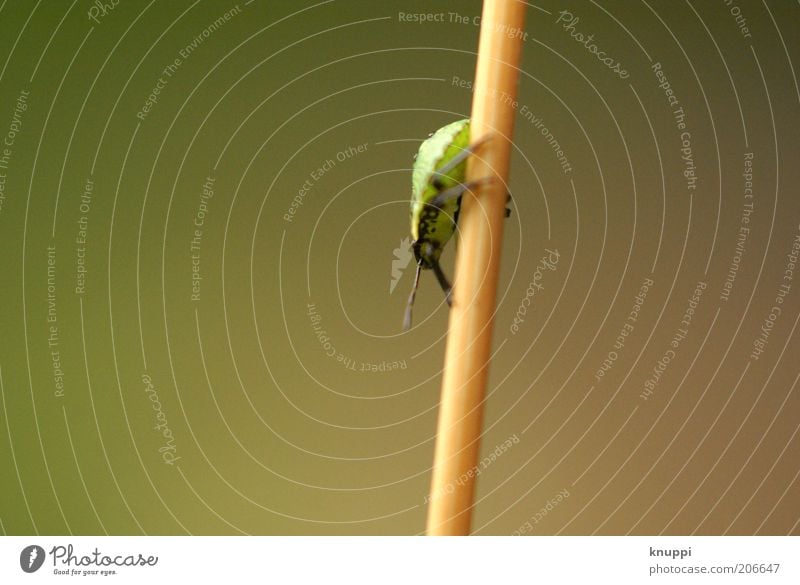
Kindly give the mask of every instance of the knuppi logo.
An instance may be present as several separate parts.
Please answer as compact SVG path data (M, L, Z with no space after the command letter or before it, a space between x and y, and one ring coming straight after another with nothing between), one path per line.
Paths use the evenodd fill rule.
M32 573L37 571L43 564L45 560L45 552L43 548L37 545L29 545L23 549L20 555L20 566L23 571L27 573Z

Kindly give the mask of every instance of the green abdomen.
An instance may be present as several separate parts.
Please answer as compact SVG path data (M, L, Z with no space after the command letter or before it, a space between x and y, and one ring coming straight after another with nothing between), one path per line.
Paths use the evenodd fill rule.
M458 165L444 175L438 176L441 185L433 186L433 179L437 176L434 171L440 168L469 145L469 120L460 120L443 127L421 145L416 159L412 178L411 227L412 236L417 243L428 242L434 248L437 260L442 248L452 236L455 231L460 202L460 198L447 201L440 209L427 205L438 193L465 181L466 161Z

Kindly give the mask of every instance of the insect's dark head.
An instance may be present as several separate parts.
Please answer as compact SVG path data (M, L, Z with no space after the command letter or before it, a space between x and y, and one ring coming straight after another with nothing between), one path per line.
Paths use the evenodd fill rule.
M433 268L433 264L437 262L441 253L441 249L433 243L424 239L422 239L413 241L412 247L416 261L425 269L429 269Z

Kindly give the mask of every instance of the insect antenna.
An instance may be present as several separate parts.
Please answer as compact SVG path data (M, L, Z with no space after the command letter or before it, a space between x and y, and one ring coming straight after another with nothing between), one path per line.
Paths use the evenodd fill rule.
M417 265L413 287L409 297L405 313L403 325L403 330L407 330L411 327L412 313L412 309L415 299L416 292L418 287L422 267L422 263L420 260Z

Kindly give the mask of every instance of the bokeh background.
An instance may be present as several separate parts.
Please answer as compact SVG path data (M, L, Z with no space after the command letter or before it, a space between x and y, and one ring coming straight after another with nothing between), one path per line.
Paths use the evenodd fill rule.
M0 471L0 527L5 534L416 534L424 530L447 322L443 296L431 274L423 274L412 331L400 331L413 271L407 252L410 169L414 152L430 131L469 114L480 8L479 1L172 1L4 0L0 5L0 269ZM800 108L800 4L788 1L541 2L528 4L510 186L513 212L506 225L499 296L474 521L477 534L799 534L800 526L799 350ZM443 262L452 275L454 251L449 247Z

